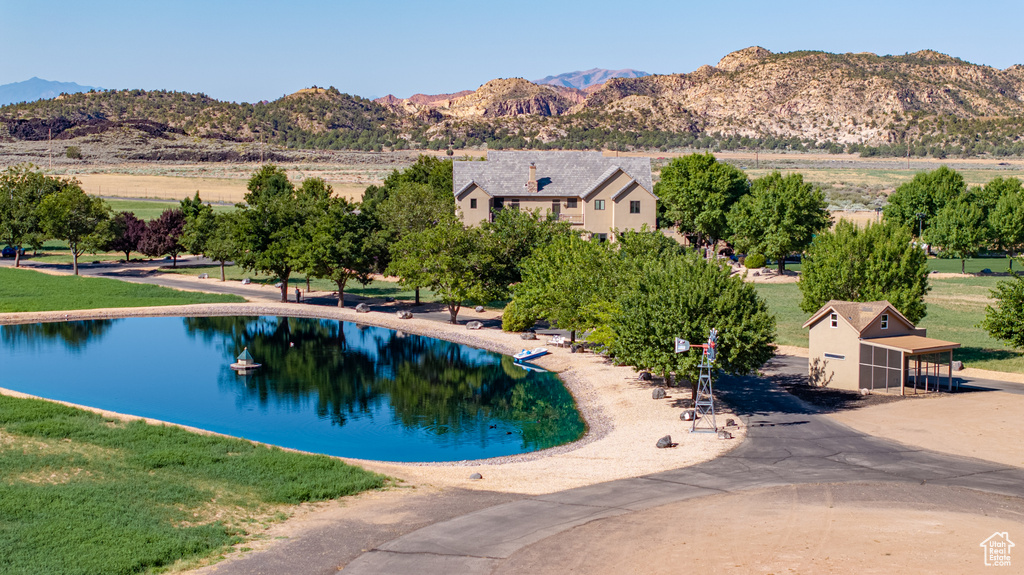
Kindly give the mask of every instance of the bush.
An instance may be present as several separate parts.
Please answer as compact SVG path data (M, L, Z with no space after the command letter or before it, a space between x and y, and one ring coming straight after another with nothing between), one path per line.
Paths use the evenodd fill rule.
M68 146L66 149L66 157L70 159L75 159L77 160L82 159L82 156L80 148L76 146Z
M502 330L509 332L520 332L525 331L534 326L538 319L527 310L516 304L516 300L512 300L505 307L502 317Z
M753 269L760 268L764 267L766 263L766 259L764 255L758 254L750 254L745 257L744 264L747 269Z

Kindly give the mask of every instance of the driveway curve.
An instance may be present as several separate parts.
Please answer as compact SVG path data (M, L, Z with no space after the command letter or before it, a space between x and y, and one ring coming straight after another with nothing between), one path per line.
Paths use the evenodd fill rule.
M804 484L874 484L880 488L932 485L944 488L963 488L999 497L1024 498L1024 469L922 450L861 434L824 416L764 378L742 377L725 379L718 387L719 395L745 420L749 432L743 445L721 457L696 466L513 501L424 527L366 551L343 569L350 574L454 573L483 574L500 570L514 554L534 544L584 524L716 494L726 494ZM797 370L802 360L794 357L784 369ZM689 517L690 521L700 523L700 517ZM1012 499L1019 510L1022 502Z

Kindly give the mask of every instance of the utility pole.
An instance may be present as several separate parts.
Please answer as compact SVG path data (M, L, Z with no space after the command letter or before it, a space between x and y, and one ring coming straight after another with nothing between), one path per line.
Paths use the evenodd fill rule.
M48 169L52 171L52 128L48 128L48 164L49 168Z

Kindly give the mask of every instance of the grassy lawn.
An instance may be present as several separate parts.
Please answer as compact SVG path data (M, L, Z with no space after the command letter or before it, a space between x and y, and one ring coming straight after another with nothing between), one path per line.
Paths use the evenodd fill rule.
M385 486L386 478L325 456L306 455L255 445L246 441L191 433L175 427L149 425L139 421L128 423L46 401L0 397L0 572L11 574L63 573L68 574L157 572L177 562L194 566L200 559L228 551L225 547L255 536L268 523L286 518L291 504L341 497Z
M383 280L374 280L365 286L355 281L350 281L346 286L346 294L358 295L368 297L392 297L398 300L414 300L415 296L414 290L405 288L395 282ZM250 278L253 283L274 285L278 282L279 278L257 273L247 272L239 267L230 265L225 268L225 276L227 280L240 280L244 278ZM220 280L220 267L216 266L199 266L175 269L168 266L162 267L161 271L165 272L196 276L206 272L213 280ZM337 286L334 282L320 279L313 279L309 282L313 289L321 291L337 291ZM293 274L289 279L289 285L305 289L306 281L305 277L300 274ZM436 295L428 289L421 289L421 301L428 302L438 301Z
M244 302L243 298L234 295L187 292L151 285L130 283L111 279L68 276L54 276L24 269L0 268L0 313L103 308L157 306L208 303L223 303Z
M180 208L180 201L135 200L104 199L114 212L132 212L140 219L147 221L155 219L164 211L169 208ZM211 206L215 212L232 211L236 208L232 205L218 205Z
M989 297L990 291L1003 278L995 277L966 277L931 281L932 290L925 299L928 306L927 315L920 323L920 327L927 328L929 337L961 343L962 348L954 352L955 359L961 360L969 367L1016 373L1024 371L1024 354L1006 346L991 337L978 325L984 317L985 308L991 301ZM810 316L799 308L802 295L796 283L784 284L756 284L756 289L776 315L778 329L777 344L807 347L808 343L807 331L800 326Z

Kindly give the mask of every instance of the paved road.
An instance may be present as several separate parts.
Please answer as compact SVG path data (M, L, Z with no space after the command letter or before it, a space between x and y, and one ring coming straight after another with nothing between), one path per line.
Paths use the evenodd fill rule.
M421 528L367 551L345 567L345 574L376 574L491 573L517 551L543 539L582 524L707 495L803 483L871 483L954 486L1019 498L1024 497L1024 469L926 451L867 436L830 420L763 378L732 378L719 386L719 395L735 409L748 426L748 437L741 446L724 456L701 465L510 502ZM782 361L787 370L801 370L801 359Z

